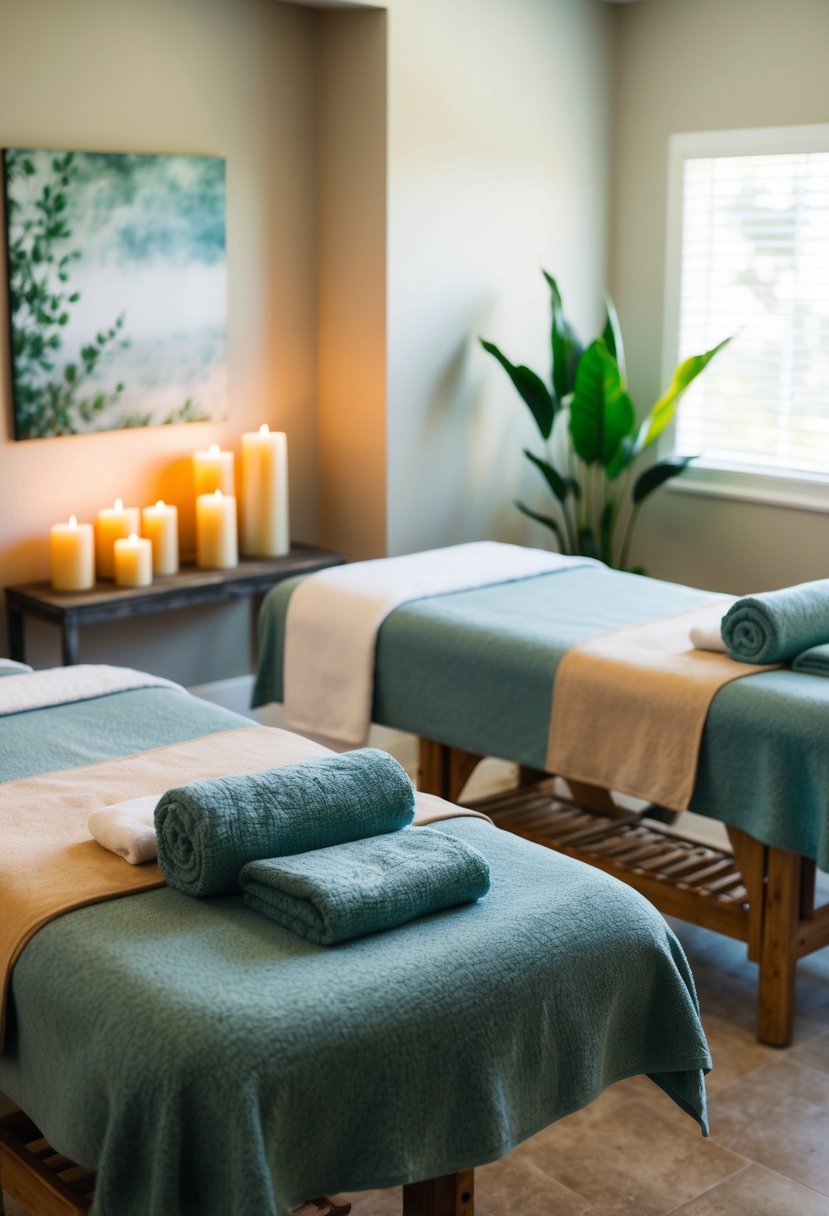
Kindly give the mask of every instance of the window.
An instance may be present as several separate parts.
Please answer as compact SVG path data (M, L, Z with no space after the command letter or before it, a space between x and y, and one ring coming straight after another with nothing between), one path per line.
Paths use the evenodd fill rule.
M676 449L700 454L696 463L708 485L755 497L829 509L829 125L680 135L671 137L666 295L666 365L672 369L680 358L705 351L732 333L735 338L688 390L677 415Z

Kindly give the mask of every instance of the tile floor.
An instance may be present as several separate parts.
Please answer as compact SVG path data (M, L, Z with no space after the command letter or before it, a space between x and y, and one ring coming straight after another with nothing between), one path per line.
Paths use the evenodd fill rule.
M695 1125L652 1083L641 1076L612 1087L589 1107L558 1122L495 1163L476 1170L476 1216L699 1216L829 1216L829 948L802 960L798 968L797 1018L793 1045L783 1051L757 1044L754 1035L756 967L746 961L744 945L680 922L671 922L686 950L695 976L714 1064L708 1079L712 1136L704 1140ZM400 1190L351 1195L354 1216L401 1216ZM498 786L501 775L496 769L483 773L479 795ZM28 1216L11 1204L7 1204L7 1216Z
M754 1037L755 966L745 961L745 948L739 943L678 922L671 922L687 951L695 975L714 1064L708 1080L712 1136L703 1140L693 1123L646 1078L635 1078L612 1087L589 1107L558 1122L519 1147L503 1160L476 1171L476 1216L690 1216L829 1216L829 948L799 963L798 1014L793 1045L783 1051L759 1045ZM354 1216L400 1216L400 1192L390 1191L351 1196Z

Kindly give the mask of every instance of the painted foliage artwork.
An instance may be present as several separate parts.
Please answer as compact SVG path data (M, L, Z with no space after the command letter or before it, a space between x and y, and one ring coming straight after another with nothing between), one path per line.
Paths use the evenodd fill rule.
M226 416L226 322L225 161L215 158L6 149L3 154L5 191L15 437L23 439L220 418Z

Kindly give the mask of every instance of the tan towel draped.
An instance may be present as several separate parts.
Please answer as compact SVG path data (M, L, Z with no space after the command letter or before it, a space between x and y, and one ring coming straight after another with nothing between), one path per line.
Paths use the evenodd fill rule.
M0 1029L0 1053L3 1043L8 982L13 965L34 933L50 920L72 909L165 885L156 861L134 867L90 838L87 816L95 809L141 795L161 794L172 787L203 778L231 775L309 760L330 754L329 750L303 737L275 728L252 726L228 730L125 757L0 784ZM419 795L414 822L420 825L463 814L473 814L437 798Z
M772 668L732 661L726 654L694 649L689 640L690 627L711 628L733 600L719 599L691 610L598 635L573 646L562 659L555 676L547 759L548 770L564 777L638 797L680 812L688 808L695 783L699 748L709 706L716 692L727 682Z

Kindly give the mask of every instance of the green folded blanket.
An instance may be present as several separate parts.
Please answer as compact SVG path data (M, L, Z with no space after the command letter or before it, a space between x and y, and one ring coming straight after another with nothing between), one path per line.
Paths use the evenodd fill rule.
M371 748L249 774L198 781L166 792L154 810L159 864L168 884L190 895L199 896L237 890L240 867L254 860L300 853L370 836L397 831L412 822L415 805L413 785L402 767L388 754Z
M460 839L429 828L412 827L396 833L354 841L300 855L251 862L244 866L239 877L246 905L318 945L329 945L397 926L431 912L480 899L490 888L489 866L483 855Z
M829 642L809 648L801 652L792 662L792 669L798 672L822 676L829 676Z
M829 641L829 578L738 599L724 616L721 628L723 642L729 655L735 660L754 663L773 663L789 661L805 649Z

